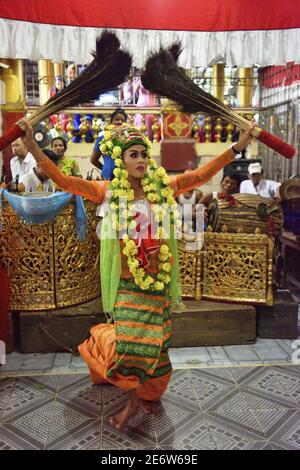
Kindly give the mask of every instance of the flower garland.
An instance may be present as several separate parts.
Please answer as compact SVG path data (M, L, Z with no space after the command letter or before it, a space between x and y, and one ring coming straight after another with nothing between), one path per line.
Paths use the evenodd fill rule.
M115 212L112 220L113 228L122 231L126 231L122 238L124 243L123 253L127 258L127 264L136 285L143 290L163 291L171 280L172 257L168 245L164 244L160 246L158 257L159 261L159 273L154 276L150 274L141 266L137 257L138 249L134 240L130 238L130 232L136 228L136 223L133 217L133 211L134 191L128 180L128 172L123 167L122 154L125 149L136 144L143 144L148 151L152 145L149 139L136 128L125 124L111 130L104 131L104 138L100 147L101 152L112 157L115 163L114 178L110 183L111 196L110 207ZM141 181L146 199L149 201L151 209L158 226L154 238L161 240L166 239L166 234L161 225L168 211L170 211L170 222L178 224L178 213L174 196L174 191L169 187L170 179L163 167L157 168L154 160L149 158L149 169L144 176ZM119 199L124 199L128 204L127 208L121 204Z

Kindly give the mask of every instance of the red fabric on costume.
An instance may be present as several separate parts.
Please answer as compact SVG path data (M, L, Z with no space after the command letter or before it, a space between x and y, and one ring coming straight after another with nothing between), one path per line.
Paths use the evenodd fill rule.
M146 268L150 265L149 259L149 255L155 253L159 250L159 246L158 241L152 238L151 228L151 224L148 223L148 217L141 213L139 211L134 218L139 217L139 222L136 228L136 238L133 239L135 243L138 248L138 253L136 257L139 261L141 267Z

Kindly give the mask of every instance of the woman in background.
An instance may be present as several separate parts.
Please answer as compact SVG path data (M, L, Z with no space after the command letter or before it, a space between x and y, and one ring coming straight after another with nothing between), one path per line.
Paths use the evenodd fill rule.
M52 139L51 146L52 151L57 155L58 159L58 166L61 172L69 176L76 176L81 177L81 176L78 164L75 160L64 156L67 149L67 144L66 140L61 137L56 137Z

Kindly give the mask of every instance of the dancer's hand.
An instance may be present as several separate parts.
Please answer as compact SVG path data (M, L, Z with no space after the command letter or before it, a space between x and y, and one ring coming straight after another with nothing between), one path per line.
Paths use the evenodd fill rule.
M22 138L24 142L30 151L30 148L34 145L36 145L35 139L34 138L33 129L30 123L27 118L23 118L16 122L16 124L25 132L25 136L23 137Z
M252 123L247 131L245 131L241 130L239 140L234 144L234 148L239 151L241 152L242 151L251 143L252 137L251 133L254 128L256 124L254 123Z

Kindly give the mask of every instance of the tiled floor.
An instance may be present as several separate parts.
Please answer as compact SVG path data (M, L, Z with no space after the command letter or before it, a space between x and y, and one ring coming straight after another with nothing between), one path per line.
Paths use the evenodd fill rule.
M93 386L87 374L87 367L80 357L66 353L36 354L20 354L15 352L7 356L7 363L0 368L0 450L9 449L145 449L181 450L224 449L291 449L300 450L300 365L295 365L292 358L296 347L300 348L293 340L258 339L255 345L188 348L169 349L174 372L170 384L153 416L146 416L141 412L130 421L124 432L119 432L110 426L108 416L115 414L124 406L126 398L124 393L112 386Z
M86 373L42 375L4 378L0 381L0 449L159 449L243 449L300 449L300 365L284 366L247 366L175 370L168 389L153 416L146 416L141 412L131 420L123 433L110 427L108 416L114 414L125 404L125 394L113 386L100 386L92 385Z
M294 340L285 340L265 339L257 338L257 342L253 345L231 346L219 347L175 348L171 348L169 352L172 363L174 369L185 369L189 368L196 369L201 368L222 366L265 365L289 365L292 361L292 355L295 351L293 347ZM0 375L13 376L18 376L48 373L82 373L88 370L85 363L79 356L74 356L69 353L23 354L14 352L7 355L6 362L0 369Z

